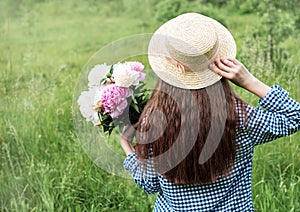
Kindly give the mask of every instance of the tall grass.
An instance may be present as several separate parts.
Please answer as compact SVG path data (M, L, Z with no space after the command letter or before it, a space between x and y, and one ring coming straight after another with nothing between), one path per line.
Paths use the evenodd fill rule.
M138 33L153 32L159 24L152 17L152 1L146 1L147 9L140 0L140 5L128 0L120 4L115 1L78 1L72 0L62 1L19 1L18 8L10 9L13 13L2 13L0 24L0 144L0 211L151 211L156 196L147 195L131 181L109 174L95 165L83 151L74 131L71 108L73 91L81 71L88 59L102 46L120 38ZM256 148L253 171L253 199L257 211L300 211L299 199L300 164L299 147L300 133ZM292 97L299 100L299 72L297 67L292 65L283 72L273 74L268 61L258 63L259 56L253 52L256 41L251 40L253 48L240 50L240 58L266 82L283 84L290 92ZM244 28L246 23L251 24L251 20L237 14L230 18L228 24L237 36L237 42L241 47L248 35ZM238 93L251 103L255 104L256 98L237 89ZM110 144L116 151L120 151L117 140ZM215 8L214 14L219 11L226 18L226 11ZM1 6L10 5L10 1L3 1Z

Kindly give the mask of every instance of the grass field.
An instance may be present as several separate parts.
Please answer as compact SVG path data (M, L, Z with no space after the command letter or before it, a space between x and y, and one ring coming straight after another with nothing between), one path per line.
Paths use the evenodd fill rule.
M130 180L115 176L98 167L84 152L77 137L72 117L72 97L79 77L84 66L94 53L107 44L118 39L139 33L152 32L161 24L154 19L151 1L123 1L121 5L114 1L82 1L69 0L65 1L29 1L13 7L1 14L0 27L0 152L0 211L151 211L156 196L146 194ZM300 134L298 133L287 138L283 138L271 143L256 147L253 171L253 198L256 211L300 211ZM300 101L299 70L299 36L295 34L285 41L289 55L293 55L287 63L287 68L274 72L268 63L256 63L260 54L254 53L258 48L252 40L252 47L248 49L245 43L251 30L255 28L261 19L254 14L242 15L226 8L215 8L214 14L221 14L235 37L238 45L238 56L256 75L269 84L280 84L290 92L291 97ZM255 105L257 98L237 88L237 92L247 101ZM117 139L110 144L117 152L121 152ZM3 0L2 6L8 2Z

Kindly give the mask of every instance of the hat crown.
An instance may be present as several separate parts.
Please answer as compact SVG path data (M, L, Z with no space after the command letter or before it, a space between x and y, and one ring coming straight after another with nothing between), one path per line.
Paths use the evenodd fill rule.
M166 39L166 46L167 50L171 57L187 65L192 64L196 64L200 65L208 62L218 50L218 37L213 23L209 22L205 16L199 18L199 14L194 14L198 17L194 18L191 18L191 15L184 14L173 19L174 23L173 26L169 29L167 38Z
M229 31L219 22L209 17L196 13L186 13L168 21L158 28L151 38L149 43L148 54L149 62L153 70L157 75L160 78L171 85L185 89L200 89L212 85L222 78L208 68L209 63L213 63L216 58L232 58L236 56L236 45L234 39ZM190 69L182 69L182 64L188 67ZM174 59L181 63L176 63Z

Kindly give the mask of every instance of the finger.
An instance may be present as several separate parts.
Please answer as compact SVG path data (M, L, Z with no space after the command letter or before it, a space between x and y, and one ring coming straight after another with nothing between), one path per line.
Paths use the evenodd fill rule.
M209 67L210 71L211 70L222 77L224 77L228 79L231 77L231 74L224 71L219 68L215 65L210 64Z
M230 67L229 67L223 63L222 63L220 59L216 59L215 62L216 66L223 71L227 72L231 72L232 71Z
M220 61L225 65L231 68L233 68L235 64L233 62L228 59L221 58Z
M238 65L241 63L236 59L234 58L229 58L227 59L233 63L233 64Z

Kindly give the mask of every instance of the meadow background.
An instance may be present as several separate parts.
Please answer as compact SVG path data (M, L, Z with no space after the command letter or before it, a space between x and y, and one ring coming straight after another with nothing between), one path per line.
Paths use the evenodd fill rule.
M199 12L215 18L229 28L236 40L238 47L237 58L244 62L251 72L269 85L281 84L295 100L300 100L299 76L300 18L299 14L300 2L296 0L277 1L265 0L160 0L97 0L78 1L74 0L57 1L45 0L0 0L0 183L0 211L151 211L156 196L146 194L130 180L111 175L94 164L82 150L74 129L72 117L72 100L75 86L83 68L92 55L104 46L118 39L141 33L152 33L165 21L183 12ZM256 211L300 211L300 133L256 148L253 169L253 198ZM251 104L257 105L257 97L236 88L238 94ZM117 138L112 148L119 149Z

